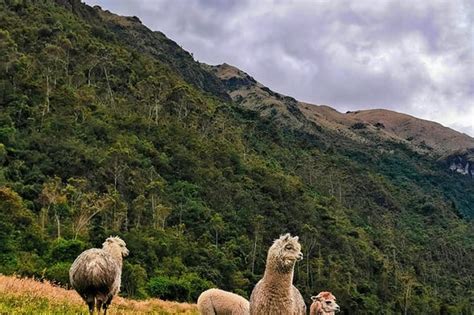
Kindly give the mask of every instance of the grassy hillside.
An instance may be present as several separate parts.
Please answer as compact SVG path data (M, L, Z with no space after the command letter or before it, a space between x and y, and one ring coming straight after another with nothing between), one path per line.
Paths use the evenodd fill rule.
M61 288L46 281L40 282L33 279L29 279L4 276L0 275L0 314L87 314L88 310L85 304L75 291L68 290ZM198 313L195 305L184 303L169 302L156 299L151 299L139 301L121 298L116 298L110 309L110 313L115 314L186 314L190 315Z
M306 258L296 267L295 282L306 299L322 290L332 290L346 314L399 314L406 308L410 314L472 314L474 227L460 213L474 204L471 179L446 172L438 163L402 144L388 141L367 145L303 120L288 97L288 106L282 113L229 101L218 80L162 35L149 32L134 18L118 17L72 0L0 1L0 273L42 277L67 285L67 272L73 259L85 248L99 246L108 235L117 234L125 239L131 253L124 265L122 295L137 298L157 297L168 300L193 302L205 288L216 286L248 296L263 272L267 247L281 233L290 232L300 236Z

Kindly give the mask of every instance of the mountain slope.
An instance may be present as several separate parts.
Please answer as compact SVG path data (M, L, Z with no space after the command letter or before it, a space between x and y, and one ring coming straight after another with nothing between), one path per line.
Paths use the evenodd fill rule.
M441 125L435 122L419 119L409 115L383 109L365 110L343 113L324 105L315 105L299 102L292 98L272 91L258 82L247 74L236 68L227 64L208 68L221 79L233 100L238 102L245 107L255 109L264 114L272 110L283 114L285 119L291 120L291 116L288 111L295 113L295 106L301 111L307 119L327 129L335 131L356 141L365 142L370 139L359 132L361 130L372 135L378 141L390 140L400 142L421 153L429 154L436 158L444 158L455 153L465 153L474 148L474 138ZM298 123L294 127L298 127Z
M285 125L298 129L304 127L305 132L314 133L318 126L336 133L357 142L365 144L375 144L388 141L400 143L421 154L427 155L444 163L444 167L470 177L474 177L474 138L431 121L419 119L409 115L383 109L369 110L341 113L327 105L314 105L296 101L295 99L272 91L244 72L228 64L224 64L217 66L203 66L220 78L231 98L245 108L258 111L263 117L282 117L281 122Z
M281 233L290 232L300 236L306 258L296 267L295 282L308 302L311 295L329 287L348 314L397 314L406 309L412 314L472 314L471 293L474 257L473 223L463 218L473 213L474 196L472 179L446 170L439 162L401 142L356 130L355 138L307 118L298 101L273 92L243 73L230 68L219 74L219 69L194 62L183 50L140 25L136 18L125 18L73 1L37 1L0 1L0 83L2 87L0 119L0 273L41 276L67 285L67 270L78 253L86 247L99 246L107 235L120 234L126 241L131 253L124 263L122 295L137 297L157 296L166 300L195 301L201 291L213 285L248 296L263 272L267 247ZM164 57L152 52L165 51Z
M326 105L313 105L297 101L293 98L279 94L262 85L246 73L228 64L205 67L220 78L232 99L241 106L256 112L262 117L275 121L281 126L306 133L318 139L320 146L337 146L343 149L340 152L354 159L368 148L373 148L376 155L391 154L403 148L419 157L418 163L425 159L428 167L423 171L424 165L417 165L417 172L428 173L434 170L442 177L437 179L446 198L456 203L459 210L467 217L474 217L474 210L472 203L474 199L474 188L471 181L465 179L474 179L474 139L437 123L416 118L409 115L387 110L370 110L342 113ZM389 176L394 176L394 172L399 173L398 169L389 169L395 165L376 164L370 166ZM454 179L441 169L466 176L466 178L457 177ZM357 147L357 153L353 157L354 152L351 147ZM427 183L418 183L429 190ZM363 162L367 162L367 156Z
M194 61L191 54L184 50L177 44L168 38L161 32L154 32L143 25L138 17L124 17L114 14L107 10L103 10L98 6L92 7L83 5L80 0L55 0L56 3L63 6L87 22L90 27L91 32L106 40L118 40L123 44L133 48L142 53L150 55L177 71L185 81L207 92L217 95L225 100L228 100L228 96L225 91L219 80L218 80L200 67L198 62Z
M420 119L404 114L382 109L377 109L373 110L364 110L345 113L347 114L334 113L332 117L328 115L326 119L330 121L336 120L347 128L357 129L358 122L361 130L367 128L375 132L379 132L383 138L383 136L400 141L406 141L410 146L423 152L430 153L436 157L444 157L458 151L466 151L467 149L474 148L474 139L465 134L460 133L437 123ZM304 109L308 111L308 115L315 114L327 114L327 111L321 111L319 106L317 107L304 106Z

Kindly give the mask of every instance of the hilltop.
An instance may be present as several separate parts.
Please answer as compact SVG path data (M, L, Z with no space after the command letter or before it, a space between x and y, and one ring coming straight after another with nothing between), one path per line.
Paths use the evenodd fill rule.
M258 82L251 76L228 63L216 66L203 66L218 76L222 81L232 99L245 107L259 111L263 115L275 114L283 115L287 123L293 121L293 127L297 128L303 125L301 116L321 127L340 134L357 142L364 143L378 144L388 141L397 142L407 146L412 150L446 162L452 168L454 163L461 163L459 170L461 174L466 169L466 174L474 178L474 168L472 164L474 160L474 138L444 126L438 123L417 118L406 114L384 109L361 110L342 113L327 105L316 105L297 101L293 98L273 91Z
M338 113L328 107L313 107L273 91L244 72L230 65L210 66L195 61L190 54L160 32L151 31L136 17L121 17L99 7L90 7L77 0L0 1L0 223L0 273L37 277L67 286L69 267L76 256L86 248L99 246L108 235L121 235L131 252L124 262L122 296L129 298L154 298L193 303L204 289L216 286L247 297L263 273L267 248L278 235L288 232L300 236L305 258L295 269L295 283L309 304L310 295L329 288L337 297L343 311L353 314L397 314L407 309L410 314L472 314L474 247L474 181L461 172L470 160L470 138L419 120L390 112L389 121L379 113ZM421 133L417 126L439 130L449 141ZM409 135L397 121L408 118Z

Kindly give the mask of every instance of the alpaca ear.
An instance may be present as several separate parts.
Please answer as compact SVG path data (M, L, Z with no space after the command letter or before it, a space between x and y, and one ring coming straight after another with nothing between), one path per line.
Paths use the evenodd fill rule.
M298 242L299 238L300 237L296 236L292 238L294 239L293 240L297 242Z
M288 239L292 236L288 233L285 234L280 237L281 240L285 241L290 240Z

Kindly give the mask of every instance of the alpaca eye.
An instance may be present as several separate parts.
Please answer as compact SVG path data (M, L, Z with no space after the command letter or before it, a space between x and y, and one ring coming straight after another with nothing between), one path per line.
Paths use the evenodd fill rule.
M331 301L326 301L326 304L331 304Z
M292 245L288 245L285 247L288 251L289 250L293 249L293 246Z

